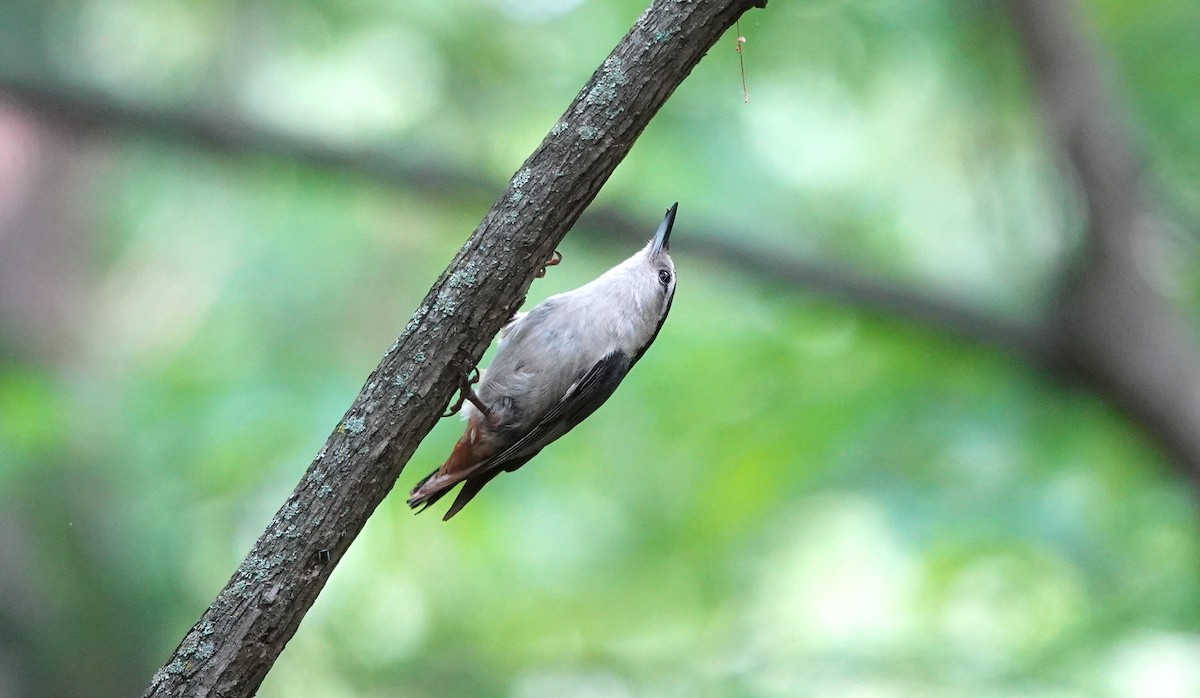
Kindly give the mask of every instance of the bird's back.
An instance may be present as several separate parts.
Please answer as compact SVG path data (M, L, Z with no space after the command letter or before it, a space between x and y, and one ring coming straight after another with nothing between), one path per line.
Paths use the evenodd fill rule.
M484 374L478 392L484 404L500 408L499 422L505 426L532 426L563 397L574 382L612 350L617 342L612 329L596 322L592 294L583 294L578 290L549 298L520 318L506 334L492 362Z

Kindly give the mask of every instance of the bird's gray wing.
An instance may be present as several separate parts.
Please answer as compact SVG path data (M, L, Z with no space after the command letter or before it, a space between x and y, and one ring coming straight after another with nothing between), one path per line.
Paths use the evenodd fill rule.
M627 373L632 363L630 356L619 350L615 350L602 358L582 375L568 390L561 400L552 407L532 429L490 460L488 469L515 470L535 455L547 445L568 432L593 412L611 396Z
M593 412L611 396L632 365L632 359L626 354L618 350L608 354L586 371L567 391L563 398L552 407L534 427L503 451L480 463L464 478L464 484L443 519L449 520L477 495L487 483L502 471L515 471L531 459L547 445L565 434ZM425 503L427 507L450 490L448 488Z

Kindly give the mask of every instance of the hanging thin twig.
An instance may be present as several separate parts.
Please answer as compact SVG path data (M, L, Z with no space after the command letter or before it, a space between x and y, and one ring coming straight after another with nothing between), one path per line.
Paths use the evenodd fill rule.
M748 103L748 95L745 72L744 61L744 56L742 46L746 42L746 38L740 33L740 19L736 24L736 30L738 34L736 42L736 50L739 56L739 61L744 100L744 103Z

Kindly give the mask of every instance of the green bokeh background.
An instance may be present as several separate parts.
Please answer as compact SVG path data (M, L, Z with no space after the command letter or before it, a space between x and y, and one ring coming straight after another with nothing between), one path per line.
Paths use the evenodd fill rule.
M653 348L605 408L517 474L499 478L455 521L412 515L399 495L444 458L462 428L455 419L437 425L343 561L262 687L261 696L1200 696L1200 546L1195 493L1121 414L1092 394L1056 383L1004 354L887 316L858 311L688 253L693 229L803 259L826 260L1018 319L1039 313L1081 232L1077 195L1057 174L1002 7L982 0L774 0L741 23L750 100L744 104L732 33L714 48L649 127L597 200L655 226L666 204L681 202L673 250L681 279L671 318ZM490 192L435 191L256 154L222 154L137 134L73 140L70 193L59 203L78 230L69 330L53 351L18 320L0 318L0 660L2 695L136 695L236 567L431 285L503 186L645 5L636 1L162 0L7 0L0 8L0 63L8 72L125 101L230 116L295 137L453 169L490 184ZM1083 7L1169 230L1169 292L1189 318L1200 308L1195 232L1200 222L1200 6L1190 0L1094 0ZM529 303L585 282L634 251L580 225L560 247L566 261L533 285Z

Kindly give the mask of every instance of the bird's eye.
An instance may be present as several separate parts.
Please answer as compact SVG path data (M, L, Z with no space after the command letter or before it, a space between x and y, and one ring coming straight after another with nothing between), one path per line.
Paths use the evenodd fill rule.
M658 277L660 282L664 287L668 286L671 280L671 273L667 270L663 269L658 271Z

